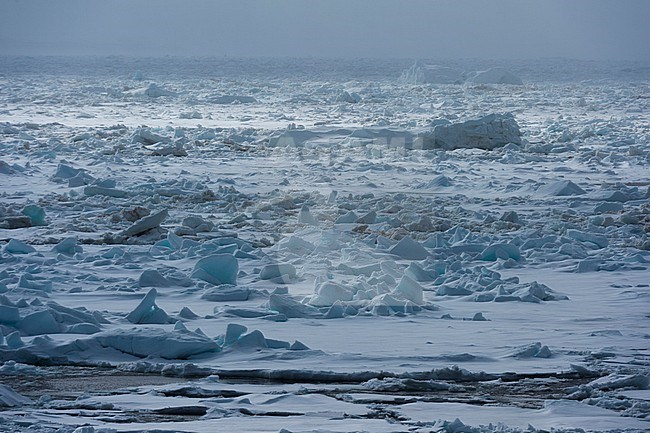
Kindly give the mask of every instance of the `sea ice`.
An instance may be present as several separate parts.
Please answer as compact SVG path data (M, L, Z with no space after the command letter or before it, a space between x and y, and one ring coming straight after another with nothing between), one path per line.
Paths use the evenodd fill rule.
M390 249L389 252L394 255L401 257L402 259L413 260L421 260L425 259L431 255L420 243L415 241L410 236L406 236Z
M560 180L544 185L540 186L537 190L537 195L558 196L569 196L580 195L587 194L584 190L573 182L569 180Z
M68 256L72 256L75 254L83 252L83 247L78 244L78 239L75 237L67 237L55 245L51 250Z
M201 295L201 299L214 302L222 302L245 301L249 299L251 292L248 288L238 287L228 284L223 284L215 287L211 287L205 290L205 292Z
M413 146L418 149L441 149L450 150L466 148L474 148L488 150L492 150L510 143L521 145L521 132L519 126L511 114L491 114L484 117L460 123L455 123L447 125L438 125L431 131L419 135Z
M35 248L21 241L14 239L10 239L7 243L3 248L4 251L11 254L27 254L31 253L36 252Z
M300 210L298 214L298 222L304 224L312 225L316 225L317 223L316 219L314 217L310 211L309 207L307 205L303 205Z
M231 254L213 254L199 260L196 264L192 273L192 278L198 278L212 284L217 285L228 284L233 285L237 285L237 276L239 268L237 259Z
M97 343L99 347L115 349L120 352L141 358L150 357L159 357L165 359L187 359L193 356L206 353L215 353L220 351L220 346L212 339L191 331L175 331L171 332L158 328L140 327L128 329L117 329L96 334L86 340L81 340L82 348L84 343L87 350L93 350L92 344ZM73 351L78 345L72 344L67 350Z
M137 307L131 312L126 317L129 322L136 324L164 324L171 323L172 319L168 316L166 312L156 305L155 301L157 294L157 290L153 287L145 296Z
M46 225L46 214L44 209L40 206L33 204L29 204L22 209L21 213L26 216L30 218L32 226L42 226Z
M31 400L17 393L13 389L6 385L0 384L0 407L7 408L19 407L25 405L33 403Z
M31 335L54 334L61 332L61 326L57 322L50 312L46 310L35 312L27 315L16 325L23 335Z
M414 429L502 432L525 431L528 422L543 430L645 431L648 394L646 307L650 239L648 229L647 69L637 62L611 64L562 60L502 62L502 67L520 76L527 86L494 84L517 81L497 70L471 75L463 71L486 70L494 61L447 61L435 66L416 64L396 83L404 61L251 60L231 59L74 59L9 57L0 59L0 74L9 85L0 94L0 185L0 353L2 382L38 402L0 412L0 426L8 431L103 430L158 431L171 428L186 431L390 431ZM139 68L156 75L160 87L128 77ZM156 96L163 86L174 95Z
M396 288L393 290L392 294L400 298L407 299L411 301L417 305L421 305L424 301L423 300L423 287L414 280L409 277L405 275L402 278Z
M149 216L144 217L138 220L132 225L119 234L123 237L130 237L142 235L148 231L153 229L159 227L162 222L166 219L168 215L168 211L166 209Z
M467 80L476 84L496 84L519 85L523 85L523 80L512 73L503 68L496 67L483 71L479 71Z
M400 78L400 82L407 84L461 84L464 80L464 71L452 67L437 65L427 65L417 61L412 67L403 72Z
M274 264L264 265L261 269L259 275L261 280L272 280L280 278L280 279L290 281L296 278L297 275L296 268L292 265L288 263L280 263L278 264Z
M272 311L282 314L288 318L318 318L322 315L320 311L313 306L305 305L286 295L271 294L269 298L268 308Z
M150 83L148 87L142 92L147 96L151 98L167 97L171 97L176 96L176 93L163 88L154 83Z
M158 270L144 270L138 279L138 283L139 287L169 287L173 285L173 283L163 276Z

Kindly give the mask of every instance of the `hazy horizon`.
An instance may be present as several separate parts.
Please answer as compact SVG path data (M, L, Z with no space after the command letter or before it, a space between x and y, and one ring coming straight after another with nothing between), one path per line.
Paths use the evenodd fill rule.
M354 2L314 0L310 1L282 0L271 2L256 0L227 1L125 0L101 1L91 0L5 0L0 5L0 55L112 55L157 57L162 56L348 58L469 58L522 59L559 57L583 60L650 60L650 27L646 23L650 15L650 0L593 0L559 1L499 0L487 2L477 0L455 1L441 0L429 1L359 0Z

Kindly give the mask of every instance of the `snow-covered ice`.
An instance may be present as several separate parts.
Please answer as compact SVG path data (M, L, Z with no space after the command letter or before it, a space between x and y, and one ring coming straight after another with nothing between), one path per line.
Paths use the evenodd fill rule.
M650 167L650 80L647 64L561 60L420 62L239 59L2 57L0 69L0 431L69 432L158 431L406 431L421 432L648 431L649 425Z

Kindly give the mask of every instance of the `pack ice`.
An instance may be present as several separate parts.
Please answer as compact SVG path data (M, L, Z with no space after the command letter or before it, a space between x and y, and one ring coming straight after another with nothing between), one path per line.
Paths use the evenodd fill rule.
M143 59L3 58L0 62L0 287L0 430L45 432L182 431L424 431L467 432L582 431L639 432L649 428L648 310L650 243L649 109L647 65L562 60L407 62L393 60Z

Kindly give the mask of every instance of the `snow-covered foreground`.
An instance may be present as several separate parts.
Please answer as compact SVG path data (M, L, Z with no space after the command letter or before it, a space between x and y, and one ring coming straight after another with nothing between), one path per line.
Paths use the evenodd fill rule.
M645 65L584 63L554 60L493 65L467 61L424 66L400 62L299 60L2 58L0 65L0 410L0 431L293 431L408 431L481 432L504 431L646 431L650 426L650 238L650 71Z

